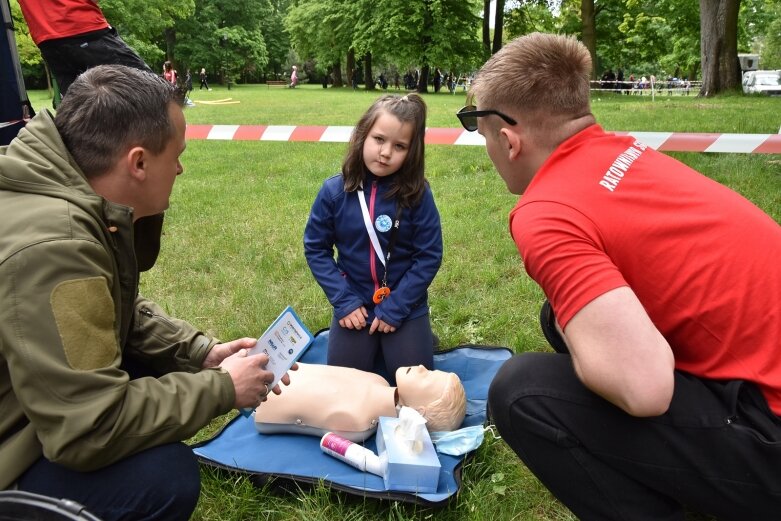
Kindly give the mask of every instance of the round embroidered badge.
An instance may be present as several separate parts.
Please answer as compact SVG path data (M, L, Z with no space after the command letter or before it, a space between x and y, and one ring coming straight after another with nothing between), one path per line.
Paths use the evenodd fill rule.
M390 230L392 226L392 222L391 218L387 215L384 214L377 217L375 221L375 226L378 231L382 232L386 232Z

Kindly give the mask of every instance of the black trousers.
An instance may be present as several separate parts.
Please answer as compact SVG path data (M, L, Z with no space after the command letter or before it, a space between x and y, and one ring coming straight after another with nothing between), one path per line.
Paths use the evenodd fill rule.
M395 372L400 367L423 365L428 369L433 369L433 354L434 338L430 322L430 315L425 315L406 321L392 333L375 333L368 335L370 323L360 330L348 329L340 326L337 317L333 317L329 333L327 364L354 368L366 371L374 371L385 377L391 385L395 385Z
M587 389L575 375L570 355L562 353L526 353L511 358L500 369L489 390L489 410L500 434L545 486L582 520L683 520L685 510L708 514L724 520L768 520L781 518L781 422L769 409L763 396L753 384L741 381L720 382L701 379L682 372L675 372L675 390L670 408L664 415L648 418L632 417Z
M144 70L151 71L147 64L119 37L114 28L110 28L71 37L49 40L41 43L39 47L43 57L56 79L62 96L64 96L71 84L79 74L94 66L106 64L124 65Z

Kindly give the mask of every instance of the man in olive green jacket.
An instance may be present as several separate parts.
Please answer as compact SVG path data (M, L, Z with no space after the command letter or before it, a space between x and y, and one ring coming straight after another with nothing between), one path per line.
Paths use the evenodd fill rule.
M274 375L266 369L267 355L246 356L255 339L245 338L222 344L184 322L168 317L158 306L138 295L138 270L133 248L133 221L166 210L174 180L183 170L178 158L185 149L182 96L155 74L121 66L99 66L84 73L74 82L54 119L46 110L31 120L8 147L0 148L0 489L12 487L76 501L105 520L128 516L135 519L187 519L196 505L200 485L197 463L190 449L180 442L231 408L254 407L264 400ZM130 359L163 376L131 378L125 370Z

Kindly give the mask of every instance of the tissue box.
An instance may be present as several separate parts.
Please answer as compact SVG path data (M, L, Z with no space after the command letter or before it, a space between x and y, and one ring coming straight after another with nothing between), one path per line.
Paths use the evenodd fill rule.
M376 438L378 454L385 469L383 477L387 490L405 491L421 493L433 493L437 492L440 470L441 466L433 444L427 431L423 430L425 437L422 452L414 453L395 440L394 432L400 420L395 417L380 417Z

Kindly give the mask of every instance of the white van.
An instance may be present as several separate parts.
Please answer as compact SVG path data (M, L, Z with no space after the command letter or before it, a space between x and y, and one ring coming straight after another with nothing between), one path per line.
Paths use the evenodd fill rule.
M762 93L772 95L781 95L781 70L757 70L744 73L742 81L743 93Z

